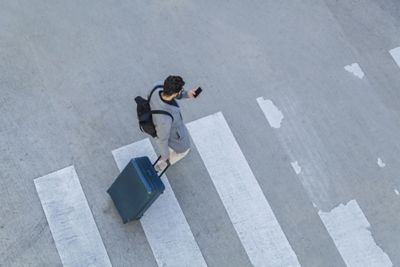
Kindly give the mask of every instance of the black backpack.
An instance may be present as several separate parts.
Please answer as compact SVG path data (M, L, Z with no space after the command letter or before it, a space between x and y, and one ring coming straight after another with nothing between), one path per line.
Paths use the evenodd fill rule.
M154 138L157 137L157 134L154 123L153 124L152 114L162 114L170 116L174 121L173 117L170 113L163 110L151 110L150 105L150 101L151 97L155 90L159 88L164 88L162 87L164 86L160 85L153 88L148 98L149 99L145 99L140 96L135 97L135 101L137 104L137 115L139 122L139 126L142 132L144 132L150 135Z

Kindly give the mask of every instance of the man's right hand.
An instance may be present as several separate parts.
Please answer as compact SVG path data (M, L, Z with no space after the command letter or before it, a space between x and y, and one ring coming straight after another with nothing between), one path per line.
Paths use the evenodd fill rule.
M169 165L168 160L170 159L166 158L167 159L161 158L157 163L155 166L155 170L158 172L160 172L164 170Z

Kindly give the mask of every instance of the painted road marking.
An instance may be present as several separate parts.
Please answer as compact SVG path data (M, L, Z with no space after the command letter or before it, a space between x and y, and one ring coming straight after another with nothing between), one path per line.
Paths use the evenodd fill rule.
M383 159L379 158L377 160L377 165L381 168L383 168L387 165L381 160Z
M265 116L269 123L272 128L279 128L281 127L281 123L284 117L281 111L276 107L272 101L268 99L264 99L263 97L256 98L258 103L265 115Z
M140 221L156 260L159 266L207 266L184 215L169 183L165 174L162 178L166 188L164 192L152 205L143 216ZM124 168L131 159L137 157L148 156L152 161L156 161L156 155L148 138L112 151L115 160L120 171Z
M296 174L300 174L302 169L301 168L301 167L296 160L295 162L291 162L291 165Z
M376 244L369 229L371 226L355 200L351 200L345 205L341 204L329 212L325 212L319 211L319 215L348 267L373 267L378 267L393 266L393 265L387 254Z
M33 180L37 191L46 217L57 249L61 259L63 266L111 266L111 264L97 227L83 191L76 171L73 165L55 172Z
M296 255L292 249L258 183L251 170L222 113L215 114L195 121L188 124L188 128L200 155L202 158L217 191L250 260L254 266L300 266Z
M400 47L397 47L393 49L389 51L389 52L399 67L400 67Z
M344 69L350 73L352 73L352 74L360 79L361 79L365 76L364 73L358 63L353 63L353 64L345 66Z

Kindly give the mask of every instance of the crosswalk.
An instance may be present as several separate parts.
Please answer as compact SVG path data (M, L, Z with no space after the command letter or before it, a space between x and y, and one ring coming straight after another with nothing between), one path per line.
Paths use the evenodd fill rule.
M85 196L80 184L78 176L73 166L68 167L33 180L35 185L60 257L63 266L112 266L94 220Z
M301 266L295 251L290 244L262 190L222 112L218 112L187 124L190 134L212 182L249 259L253 266ZM74 165L39 178L35 179L35 185L53 236L59 255L64 266L111 266L111 264L82 189ZM165 174L163 180L166 190L141 219L141 224L158 266L208 266L194 235ZM347 266L393 266L390 258L375 242L370 231L370 225L356 201L352 200L346 204L342 204L329 212L318 211L318 215ZM111 151L118 168L121 171L132 157L147 156L152 160L156 160L156 154L148 138ZM282 113L271 100L260 98L255 99L266 118L265 122L278 132L284 117ZM301 167L296 162L291 163L297 174L301 174Z
M217 113L190 123L188 126L190 133L220 197L226 209L234 227L251 261L254 266L264 266L267 262L269 266L300 266L296 256L291 247L263 193L229 127L222 113Z
M192 122L187 125L196 147L243 246L253 266L301 266L295 253L289 243L244 156L222 113L220 112ZM64 266L78 266L78 263L87 262L87 266L112 266L79 183L79 179L73 166L61 170L36 179L35 184L61 259ZM157 263L160 266L195 266L208 266L191 231L190 227L165 175L163 179L167 190L153 205L143 217L141 223ZM374 241L368 229L370 225L363 214L356 201L351 201L347 205L338 207L330 212L319 212L320 217L332 238L339 252L348 266L392 266L390 259ZM111 151L118 167L121 171L130 159L145 155L155 161L156 155L149 140L146 139ZM266 112L270 110L262 108L263 100L258 99L261 111ZM265 114L267 118L271 118L271 114ZM272 118L273 124L278 125Z

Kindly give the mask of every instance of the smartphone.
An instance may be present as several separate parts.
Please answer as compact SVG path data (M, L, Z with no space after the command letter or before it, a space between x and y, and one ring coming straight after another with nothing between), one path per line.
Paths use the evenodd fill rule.
M201 87L197 87L199 88L195 91L195 93L194 97L196 97L202 92L202 88Z

